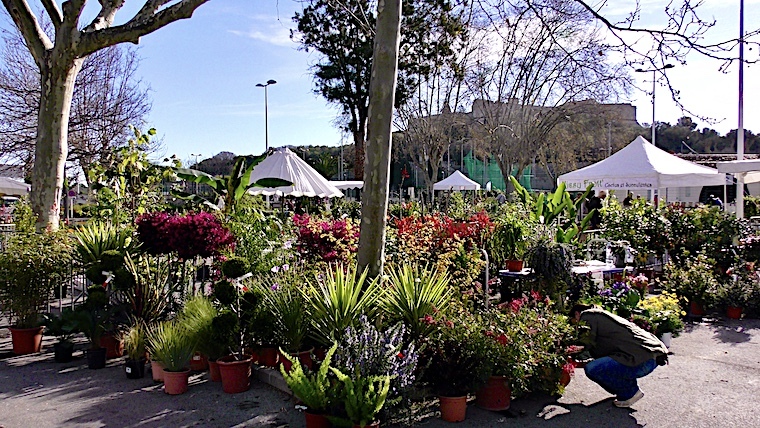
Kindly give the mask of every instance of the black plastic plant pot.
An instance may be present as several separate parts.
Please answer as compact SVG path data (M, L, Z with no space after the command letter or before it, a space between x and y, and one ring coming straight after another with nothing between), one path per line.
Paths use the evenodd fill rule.
M146 360L144 358L137 360L128 359L125 363L125 371L127 379L140 379L144 377L145 373Z
M60 363L67 363L73 361L73 353L74 347L73 343L67 342L58 342L53 345L54 349L54 358L55 362Z
M103 369L106 365L106 348L98 348L94 349L89 349L87 353L88 369Z

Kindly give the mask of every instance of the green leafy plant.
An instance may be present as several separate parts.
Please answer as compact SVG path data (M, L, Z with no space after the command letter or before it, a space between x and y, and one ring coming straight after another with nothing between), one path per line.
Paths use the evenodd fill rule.
M311 335L318 343L326 346L338 339L345 331L347 327L357 325L360 315L364 314L373 319L376 308L376 304L381 295L378 277L367 282L367 268L360 274L354 266L345 267L340 264L326 270L324 279L317 278L316 283L311 283L304 290L305 296L311 307Z
M494 220L495 227L490 239L487 242L487 249L492 260L498 266L503 266L507 260L521 260L525 252L527 245L526 235L528 234L526 230L527 225L526 220L520 219L515 213L507 213Z
M330 405L332 383L328 376L330 372L332 358L337 348L337 344L333 344L333 346L328 350L324 360L320 364L319 369L315 372L305 373L300 361L296 357L292 357L285 352L281 352L281 354L293 364L291 369L288 373L283 366L279 368L288 386L296 397L300 400L314 413L324 413Z
M391 322L401 321L408 327L412 335L416 337L423 337L434 329L422 320L436 311L446 311L452 296L448 274L440 272L436 268L430 269L416 265L405 264L389 271L389 277L390 285L380 300L385 313Z
M695 257L691 257L687 263L681 264L668 263L665 267L664 272L664 276L661 282L663 289L684 298L689 302L693 302L707 306L712 303L713 297L712 290L718 289L718 282L714 272L713 264L703 255L698 255Z
M391 376L387 375L375 376L350 376L333 367L331 371L335 374L342 385L342 390L339 395L349 420L355 425L363 427L372 424L376 419L377 414L381 411L384 405L389 391Z
M574 257L571 249L568 245L555 242L545 239L536 242L533 247L528 250L527 257L528 264L533 270L537 285L535 290L550 297L558 306L559 311L563 310L567 293L567 287L572 284L572 262Z
M129 284L131 286L118 290L120 297L129 305L132 316L146 323L154 322L165 318L173 298L173 290L171 286L171 270L169 265L156 257L145 254L139 255L136 259L128 252L124 258L125 270L122 275L129 275L129 281L121 281L117 275L116 282Z
M9 239L4 251L0 253L0 307L9 316L11 324L19 328L31 328L39 325L41 308L47 303L53 288L63 282L69 275L72 256L72 250L65 232L45 233L16 234Z
M78 307L75 311L76 322L77 328L81 331L88 337L92 349L96 349L100 348L100 339L106 331L111 329L114 318L120 308L110 304L108 296L105 289L99 285L95 285L88 288L88 294L84 304Z
M275 336L280 342L281 346L289 352L297 352L302 351L304 340L309 334L310 326L311 308L301 291L291 284L284 284L276 288L264 286L261 290L263 298L261 303L272 318L275 331Z
M715 291L719 302L727 306L742 308L746 307L750 301L754 291L760 287L760 278L754 270L754 266L745 262L744 264L738 264L729 269L729 276L719 283Z
M71 308L64 308L60 314L48 313L43 315L44 319L43 324L46 328L46 332L49 334L57 337L60 343L73 345L71 340L75 334L79 332L77 327L75 314Z
M593 211L587 214L580 223L576 223L576 217L581 205L593 188L593 184L589 184L581 197L574 200L566 190L566 183L560 183L556 191L552 193L540 193L535 197L517 181L514 176L509 176L510 180L520 201L530 210L531 218L536 222L553 228L556 241L562 243L575 243L579 239L580 233L587 228L593 215Z
M196 349L196 340L192 333L180 323L175 321L165 321L158 324L149 330L147 337L147 345L152 359L161 362L166 370L172 372L179 372L185 370L189 363Z
M681 307L678 296L672 293L664 292L658 295L650 296L640 301L638 306L642 309L652 325L656 334L660 335L663 333L669 332L676 336L683 330L684 326L682 318L686 313Z

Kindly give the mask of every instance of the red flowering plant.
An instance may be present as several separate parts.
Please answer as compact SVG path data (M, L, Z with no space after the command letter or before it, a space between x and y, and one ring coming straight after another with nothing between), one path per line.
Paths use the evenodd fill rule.
M435 395L451 397L463 396L474 392L486 382L491 373L487 358L489 345L492 339L485 336L482 325L477 318L463 311L459 311L456 315L449 318L438 312L436 316L426 315L423 321L434 327L434 331L423 340L422 351L420 355L420 365L425 368L422 375L422 379L430 388Z
M358 248L359 226L355 220L349 218L341 219L333 219L313 217L306 214L300 215L296 213L293 217L293 222L296 227L296 242L295 246L300 255L306 260L331 263L336 262L348 263L353 259Z
M495 374L508 376L514 395L520 395L530 391L540 391L553 394L563 392L564 385L560 382L564 372L566 376L571 375L572 367L568 366L568 357L571 352L568 347L576 338L576 332L570 325L567 317L551 311L552 302L538 292L532 291L522 297L501 305L487 314L489 331L501 347L491 352Z
M443 214L420 216L412 216L392 221L388 237L388 254L390 261L401 262L434 262L439 269L449 272L453 283L464 289L470 289L474 279L482 270L485 263L481 258L479 250L494 228L493 223L485 212L480 212L463 221L453 219Z

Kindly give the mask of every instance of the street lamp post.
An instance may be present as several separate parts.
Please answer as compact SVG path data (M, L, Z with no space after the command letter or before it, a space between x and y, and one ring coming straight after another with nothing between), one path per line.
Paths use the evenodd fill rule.
M653 72L652 85L653 85L652 92L652 108L651 141L652 144L655 145L656 138L655 103L655 95L657 78L656 77L656 73L663 70L672 68L675 66L672 64L665 64L664 66L652 69L643 69L639 68L634 71L644 73Z
M203 155L201 154L195 154L191 153L190 156L194 157L194 163L193 168L197 170L198 162L198 158ZM193 193L196 194L198 193L198 185L197 183L193 183Z
M258 83L255 87L263 87L265 94L265 152L268 151L269 144L268 143L268 100L267 89L269 85L272 85L278 83L274 80L271 79L266 82L266 84Z

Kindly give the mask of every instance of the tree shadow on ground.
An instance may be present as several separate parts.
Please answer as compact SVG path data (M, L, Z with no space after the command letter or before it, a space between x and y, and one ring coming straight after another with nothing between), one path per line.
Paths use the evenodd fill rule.
M756 330L760 330L760 320L754 319L748 319L734 320L717 317L703 317L705 318L692 319L685 326L684 332L689 333L701 328L706 327L712 331L715 338L724 343L730 343L737 344L749 342L753 334L757 334Z
M288 396L256 381L252 382L251 390L238 394L224 394L220 383L208 382L208 373L191 374L189 392L174 397L165 394L161 384L154 383L148 370L145 378L134 380L127 379L123 367L124 358L109 360L106 368L98 370L87 370L86 358L78 352L74 361L62 364L54 363L52 353L8 358L0 363L0 414L7 415L6 426L25 426L26 422L15 410L22 408L35 408L35 420L42 421L41 426L155 427L176 426L251 426L262 427L297 426L303 417L293 410L293 405Z

